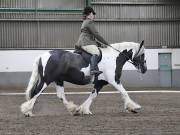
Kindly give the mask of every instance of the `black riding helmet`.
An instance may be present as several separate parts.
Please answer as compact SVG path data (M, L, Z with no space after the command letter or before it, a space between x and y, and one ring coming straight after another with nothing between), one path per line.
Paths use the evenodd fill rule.
M90 14L92 11L93 15L96 15L95 11L92 9L94 8L92 8L88 6L89 7L85 7L83 11L83 15L87 15L86 16Z

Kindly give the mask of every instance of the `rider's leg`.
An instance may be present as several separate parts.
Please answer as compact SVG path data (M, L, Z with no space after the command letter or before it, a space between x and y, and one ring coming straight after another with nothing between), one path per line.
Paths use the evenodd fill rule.
M98 75L102 73L102 71L99 71L98 64L97 66L98 62L98 55L94 54L95 55L92 55L90 63L90 71L91 75L94 75L97 74L95 75L99 74Z
M102 71L99 71L98 64L97 66L98 62L98 57L100 54L98 47L95 45L85 45L87 46L82 46L83 49L91 54L92 54L92 56L90 62L90 67L91 75L96 75L94 74L98 75L102 73Z

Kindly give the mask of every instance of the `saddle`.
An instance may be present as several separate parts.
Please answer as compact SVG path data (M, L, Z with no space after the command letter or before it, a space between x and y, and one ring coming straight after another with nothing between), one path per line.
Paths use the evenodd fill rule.
M89 63L90 63L90 61L92 54L91 54L80 47L79 46L75 46L75 50L74 53L81 55L86 62ZM100 53L100 55L98 57L98 63L101 61L102 57L102 52L99 47L98 49Z

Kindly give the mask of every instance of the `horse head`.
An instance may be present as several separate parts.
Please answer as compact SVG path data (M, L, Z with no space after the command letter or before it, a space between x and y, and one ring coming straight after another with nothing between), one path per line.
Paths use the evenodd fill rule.
M134 56L134 58L132 60L133 65L137 68L135 69L139 69L137 70L144 74L147 70L146 60L145 60L144 45L144 39L141 43L137 52Z

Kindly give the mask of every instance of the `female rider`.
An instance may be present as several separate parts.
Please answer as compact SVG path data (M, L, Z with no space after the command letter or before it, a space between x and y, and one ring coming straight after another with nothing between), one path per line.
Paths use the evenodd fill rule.
M98 75L102 73L102 71L99 71L97 64L98 64L97 61L98 57L100 54L99 49L98 51L98 46L104 48L108 46L109 45L107 41L100 35L96 29L93 21L96 14L92 7L85 7L83 11L83 22L81 28L81 33L78 40L76 44L76 46L80 47L84 50L91 54L92 54L91 60L90 63L90 71L91 75ZM100 41L102 44L99 44ZM98 40L99 42L95 41ZM103 43L105 45L102 45Z

